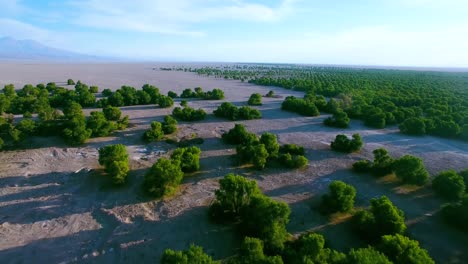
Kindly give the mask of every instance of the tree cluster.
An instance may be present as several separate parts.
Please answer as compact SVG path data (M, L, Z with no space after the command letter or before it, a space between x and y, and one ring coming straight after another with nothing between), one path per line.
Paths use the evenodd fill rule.
M115 145L110 145L103 147L99 149L99 164L104 166L106 172L110 175L112 179L115 184L120 184L124 183L129 171L129 164L127 151L125 146L121 144L117 144Z
M164 158L158 159L147 172L144 177L143 188L149 195L156 197L161 197L171 195L176 191L182 180L185 172L193 172L199 169L199 157L201 150L197 147L193 147L187 148L176 148L172 154L170 159Z
M198 98L206 100L220 100L224 99L224 92L220 89L216 89L216 88L211 91L206 92L205 93L201 87L196 87L192 92L192 89L188 88L184 90L183 91L180 96L182 98Z
M287 96L281 105L281 109L286 111L295 112L301 115L308 116L316 116L320 115L319 109L318 109L314 103L309 101L309 100L297 98L293 96Z
M436 194L445 199L454 201L459 200L465 195L466 187L465 182L463 177L453 170L449 170L447 171L443 171L432 180L432 186Z
M347 128L349 125L350 120L346 112L340 110L333 113L332 117L328 117L328 118L324 120L324 124L327 126L341 128Z
M197 121L205 119L206 115L206 112L202 109L196 109L186 106L188 107L179 108L181 107L175 107L173 110L172 115L177 119L184 121Z
M213 112L216 117L225 118L235 121L236 120L245 120L260 119L262 116L259 110L252 108L247 106L237 107L233 104L229 102L224 102L215 110Z
M341 134L340 134L336 136L335 140L331 142L331 148L332 150L341 152L350 153L358 151L362 148L363 144L362 137L358 134L354 134L352 135L352 139L348 138L348 136Z
M349 185L344 182L340 181L333 181L329 186L329 193L322 195L322 201L320 206L322 212L328 214L339 212L350 212L354 207L355 200L356 194L356 190L353 186Z
M138 90L133 87L129 86L123 86L119 89L114 92L107 90L103 91L103 95L107 97L102 99L98 102L98 106L103 107L108 106L112 106L116 107L138 105L159 104L160 107L165 108L170 107L175 103L171 97L162 95L157 87L148 84L144 84L141 90Z

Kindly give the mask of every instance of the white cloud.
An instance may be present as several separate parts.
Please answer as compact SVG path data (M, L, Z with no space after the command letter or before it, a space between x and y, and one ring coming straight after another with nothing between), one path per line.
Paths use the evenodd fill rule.
M32 25L15 20L11 19L4 18L0 18L0 36L8 36L13 37L17 39L33 39L45 41L52 35L49 31L36 27Z
M73 7L78 9L76 13L78 14L73 23L90 27L117 30L170 34L199 36L204 34L198 30L192 30L195 24L205 22L215 23L219 21L231 20L235 21L268 22L276 21L292 13L293 9L293 4L298 0L283 0L279 5L275 7L238 0L181 0L175 1L153 0L116 1L110 0L87 0L70 2Z

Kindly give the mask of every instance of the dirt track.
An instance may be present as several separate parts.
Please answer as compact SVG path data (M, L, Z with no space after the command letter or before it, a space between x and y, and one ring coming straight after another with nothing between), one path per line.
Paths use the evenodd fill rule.
M112 137L93 139L80 148L69 148L58 138L36 138L28 150L0 152L0 263L42 262L52 263L80 261L103 262L153 262L159 259L164 248L184 249L191 243L199 244L218 259L231 255L239 240L230 227L214 225L207 220L207 206L213 197L218 178L232 171L255 179L266 194L289 203L293 211L288 229L293 233L314 230L323 231L334 247L344 250L359 245L344 224L326 225L328 221L311 209L311 205L326 189L331 180L340 179L355 185L358 191L358 203L365 206L369 198L385 194L399 207L405 211L409 226L408 233L418 240L439 263L461 263L468 258L466 248L468 237L442 225L432 214L441 204L425 188L408 194L397 194L403 190L391 181L379 182L369 176L352 174L349 168L353 162L364 157L371 158L373 149L384 146L396 157L409 153L421 157L432 176L445 169L462 169L468 165L468 144L431 137L410 137L399 134L396 128L377 130L366 128L357 121L352 121L351 128L344 131L325 127L321 124L326 115L314 118L304 117L279 110L282 99L269 98L260 108L264 119L242 122L252 131L258 134L268 131L278 135L280 143L293 143L305 146L310 163L306 169L296 171L273 169L258 172L234 166L231 157L236 151L219 141L220 135L234 126L234 123L215 118L211 115L202 122L182 123L177 136L181 138L195 133L206 140L202 148L201 171L185 178L179 193L166 201L151 201L142 195L140 186L145 170L160 156L153 154L158 151L170 151L174 146L161 142L145 146L139 138L151 121L160 120L172 110L148 106L138 106L121 108L135 126ZM271 89L239 82L201 77L191 73L158 71L151 69L160 66L135 64L119 65L37 65L0 64L0 86L14 82L18 89L24 84L54 81L59 83L71 78L104 88L116 89L124 84L140 87L145 83L157 85L164 94L171 90L179 93L185 88L202 87L206 90L220 88L225 91L226 100L242 105L253 92L266 93ZM97 148L112 143L126 143L130 154L132 171L127 184L119 188L109 188L107 179L101 175L97 161ZM359 132L367 144L360 153L348 155L335 153L329 150L329 142L339 133L350 134ZM220 101L189 101L190 106L203 108L210 112L219 105ZM276 95L302 94L274 87Z

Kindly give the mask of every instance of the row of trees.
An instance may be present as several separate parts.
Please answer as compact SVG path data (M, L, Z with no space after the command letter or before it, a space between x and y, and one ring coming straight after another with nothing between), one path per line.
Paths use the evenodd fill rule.
M224 102L215 110L213 112L216 117L225 118L235 121L236 120L245 120L260 119L262 116L259 110L252 108L251 108L247 106L237 107L233 104L229 102Z
M139 105L158 104L160 107L165 108L173 106L174 103L173 98L161 94L158 88L152 85L144 84L141 90L138 90L133 87L129 86L123 86L119 89L114 92L107 89L103 91L103 95L107 97L99 100L97 105L100 107L104 107L108 105L117 107L126 106Z
M182 98L200 98L206 100L220 100L224 99L224 92L220 89L215 88L212 91L204 92L202 88L200 87L196 87L193 92L190 88L184 89L180 96Z
M182 108L178 107L174 107L172 114L175 118L184 121L195 121L204 120L206 116L206 112L202 109L196 109L186 106Z

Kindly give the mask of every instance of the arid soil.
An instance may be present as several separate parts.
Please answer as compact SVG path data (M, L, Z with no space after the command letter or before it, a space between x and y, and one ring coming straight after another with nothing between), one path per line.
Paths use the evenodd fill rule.
M354 185L358 192L358 206L367 206L370 198L386 195L405 212L409 235L420 241L438 263L465 263L468 258L468 236L448 227L441 222L436 213L442 202L434 197L429 187L417 189L399 185L393 178L376 179L368 175L358 175L351 172L350 165L361 158L372 159L372 149L386 147L394 157L410 154L423 158L426 166L432 176L443 170L450 169L460 170L468 167L468 147L466 143L432 137L412 137L399 134L397 128L371 129L365 127L358 121L352 121L350 129L344 130L329 128L321 124L326 115L313 118L282 111L280 105L284 97L290 95L303 96L298 92L198 76L192 73L160 71L152 69L162 66L150 64L8 64L0 64L0 86L13 82L18 89L27 83L45 83L53 81L61 85L69 78L100 87L115 89L125 84L140 87L146 83L155 84L165 95L170 89L179 93L185 88L202 87L206 90L220 88L225 91L226 100L242 105L254 91L265 95L270 89L283 98L263 98L264 104L260 108L264 119L241 122L255 133L271 132L277 134L280 143L293 143L305 146L310 163L307 168L299 170L273 168L257 171L237 166L232 157L236 148L221 143L220 135L234 126L234 122L218 119L211 115L204 121L180 124L176 137L180 139L196 136L203 138L201 161L201 171L187 176L177 194L164 200L153 200L143 195L141 185L144 173L159 157L168 155L176 146L161 142L146 145L139 139L151 121L160 121L172 109L161 109L151 106L122 107L123 113L130 116L132 127L111 137L91 139L83 146L76 148L69 147L59 138L34 138L25 150L0 152L0 263L58 263L81 262L130 263L158 262L164 248L185 249L192 243L203 246L206 251L218 259L233 255L240 239L232 227L212 224L207 218L207 207L213 199L218 179L230 172L239 174L255 179L266 194L290 204L292 211L289 229L292 234L313 230L324 233L332 247L345 251L352 247L363 246L349 230L346 222L337 221L331 223L314 209L321 194L325 192L330 181L339 179ZM102 146L116 143L127 144L130 157L131 172L127 184L119 188L111 187L97 161L97 149ZM329 145L338 133L360 133L366 144L361 152L349 155L332 152ZM190 100L188 106L204 108L210 114L221 101ZM87 113L94 109L84 109Z

